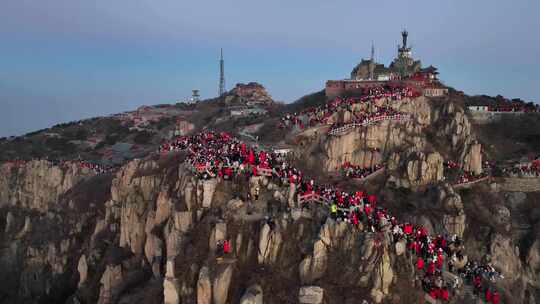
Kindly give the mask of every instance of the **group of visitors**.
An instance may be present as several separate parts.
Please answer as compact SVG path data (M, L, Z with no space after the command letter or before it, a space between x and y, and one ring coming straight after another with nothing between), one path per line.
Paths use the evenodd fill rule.
M375 111L370 112L360 111L354 111L353 114L354 117L349 121L345 123L333 123L329 131L330 134L336 135L342 132L341 130L345 130L352 127L367 126L383 120L402 120L406 119L410 116L405 113L399 112L394 109L390 107L376 107Z
M199 178L204 179L209 179L219 177L228 180L240 174L247 176L253 176L264 175L261 171L270 172L274 176L284 176L284 171L286 167L283 154L263 151L258 151L225 132L219 133L208 131L192 136L181 136L174 139L161 145L159 152L164 153L181 150L187 151L186 161L193 169Z
M98 163L81 160L78 161L72 161L80 167L78 168L85 168L90 170L99 175L100 174L112 173L118 169L118 166L106 165ZM67 163L68 162L63 161L58 165L63 165Z
M345 162L342 166L343 173L345 177L350 178L356 178L363 179L383 168L383 164L376 164L370 167L365 167L358 165L354 165L349 162Z
M7 160L2 163L3 166L10 167L19 167L23 166L28 162L24 160Z
M299 112L297 112L283 116L278 126L280 128L289 128L297 126L301 129L303 129L305 125L314 126L320 124L327 124L330 117L340 109L347 109L351 110L353 104L371 103L381 98L385 98L389 101L400 100L407 97L417 97L421 95L413 88L406 86L395 86L387 85L385 86L381 86L369 88L365 88L361 93L359 97L353 97L345 98L337 97L321 106L315 107L310 107Z
M485 178L489 176L490 175L486 172L482 172L481 174L475 174L474 172L468 171L463 171L457 178L454 184L459 185L471 183L478 181Z
M475 182L483 179L487 177L491 176L492 169L494 165L491 161L484 161L482 164L482 174L477 174L471 171L463 170L461 164L451 160L449 160L444 162L445 177L450 177L450 182L455 185L461 185ZM455 171L455 175L450 173Z
M485 280L493 280L498 274L490 265L476 263L469 264L469 269L458 263L463 260L463 245L460 239L455 236L430 236L424 226L415 226L410 223L401 224L385 208L381 207L377 197L373 194L368 194L362 191L348 192L331 185L319 185L312 179L305 176L303 172L287 163L280 155L251 147L228 134L207 131L196 135L179 137L161 145L160 152L164 153L173 150L187 150L186 162L193 166L199 177L229 179L239 175L248 177L260 175L260 168L266 168L272 172L270 178L276 180L281 186L294 185L297 197L312 197L302 202L301 208L312 208L315 201L322 203L327 207L329 216L338 221L344 221L364 231L375 233L382 238L394 243L402 242L416 259L416 268L422 275L423 286L426 292L436 299L447 300L449 287L455 287L455 282L448 282L443 279L442 271L447 270L467 277L471 274L480 274L481 287ZM480 272L480 269L489 269L489 272Z
M503 167L502 172L504 176L515 177L525 177L530 178L534 177L535 178L540 177L540 164L535 163L537 162L533 162L526 165L519 165L509 168L504 168Z
M88 169L98 175L101 174L111 173L115 171L118 167L114 166L101 164L96 162L92 162L83 160L73 160L65 161L67 160L47 159L32 159L31 161L44 161L48 162L52 166L56 166L65 167L69 164L76 164L79 168L83 169L84 168ZM25 160L9 160L2 163L3 165L11 167L19 167L23 166L30 161Z

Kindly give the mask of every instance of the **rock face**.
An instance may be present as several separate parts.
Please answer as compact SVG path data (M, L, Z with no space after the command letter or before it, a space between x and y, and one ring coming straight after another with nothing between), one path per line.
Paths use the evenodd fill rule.
M54 206L62 195L83 179L93 176L95 174L87 169L81 168L74 163L69 162L65 163L62 167L54 165L50 162L45 160L28 162L23 166L13 168L5 166L0 166L0 206L13 205L18 205L24 208L35 210L44 213Z
M526 259L527 265L532 277L537 276L540 272L540 241L536 240L530 248Z
M210 180L202 181L202 203L201 203L203 208L210 208L214 193L216 188L216 184L217 184L215 179Z
M209 270L207 267L203 267L200 271L198 280L197 285L197 304L210 304L212 300L212 288L210 280L210 275Z
M117 265L115 266L108 266L102 276L101 281L100 279L101 286L98 304L103 304L114 303L119 294L118 287L122 284L123 280L123 276L122 265Z
M323 147L326 157L324 160L324 168L328 171L335 171L339 169L343 163L348 162L365 167L371 167L382 162L386 152L412 141L417 148L425 146L420 137L416 135L431 123L431 110L429 105L424 97L413 99L405 98L399 101L393 101L389 103L391 107L399 111L411 114L412 119L405 123L398 123L391 121L385 121L363 128L359 128L342 135L328 138ZM346 123L353 115L348 111L343 111L335 114L330 120ZM374 111L375 109L367 108L362 104L357 104L352 107L353 110ZM387 100L383 98L376 102L377 106L386 106Z
M167 260L166 269L167 269L165 278L163 282L163 288L164 304L179 304L181 300L181 293L179 283L176 277L174 260Z
M464 111L453 103L445 103L442 107L434 111L433 121L436 122L437 132L437 136L449 138L452 148L457 149L463 148L465 144L471 137L471 125Z
M261 264L270 264L276 261L279 251L282 240L282 237L278 227L271 229L269 225L265 224L261 230L259 240L259 247L258 262Z
M88 266L86 258L85 254L84 256L83 254L79 260L77 270L78 268L79 276L79 284L78 282L79 287L86 281L88 274Z
M496 234L492 237L490 246L489 251L491 255L491 260L493 267L501 270L509 280L516 280L520 276L522 269L520 261L519 248L512 244L511 239L500 234Z
M391 179L391 181L395 183L397 187L403 187L407 188L425 185L443 180L444 176L444 169L443 165L444 161L441 155L437 152L430 153L426 154L422 152L411 152L405 155L405 157L395 154L390 157L389 168L393 169L402 168L403 169L400 175Z
M233 271L232 265L226 265L219 268L216 273L216 277L214 278L212 286L213 298L213 304L225 304L227 301L228 293L231 282Z
M465 149L466 153L463 159L463 165L464 163L463 169L467 171L473 172L473 173L478 175L482 173L482 153L481 144L474 142L469 145L467 149Z
M298 297L299 303L304 304L318 304L322 303L324 294L324 290L320 287L316 286L305 286L301 288L300 288Z
M255 82L251 82L247 84L239 83L230 91L227 94L225 101L228 104L239 104L237 103L246 104L264 104L262 105L272 104L274 101L263 86Z
M463 203L461 198L449 184L444 184L438 188L438 202L441 206L445 213L443 216L443 225L448 235L456 235L461 238L463 238L464 233L466 226L466 215L464 211Z
M362 303L409 302L411 290L418 290L411 280L415 275L405 241L394 243L383 233L371 233L363 227L328 219L328 208L314 204L303 210L296 205L298 188L264 177L236 180L200 180L172 156L134 160L126 164L114 174L98 176L70 164L55 166L45 161L32 162L14 168L0 167L0 220L3 230L0 247L0 293L5 303L197 303L202 304L249 303L266 303L287 303L297 299L299 303L331 303L337 291L329 288L339 282L339 301L345 303ZM469 123L463 111L449 104L434 105L422 98L394 103L397 110L413 114L410 122L386 123L358 129L342 136L328 137L322 132L313 135L326 158L312 158L319 166L331 171L346 161L365 166L385 162L387 173L397 186L411 189L388 189L376 181L359 188L378 195L380 207L399 210L400 219L423 225L436 233L461 236L470 256L455 262L456 268L464 268L467 261L484 257L506 276L496 287L515 302L534 303L529 297L538 286L540 269L540 246L537 239L538 215L534 208L524 208L528 227L516 238L514 229L506 229L516 220L514 211L537 199L535 193L505 193L505 188L496 192L486 187L457 192L442 179L442 159L453 156L472 172L482 167L481 146L472 137ZM245 215L245 203L235 197L254 192L258 186L262 194L254 205L255 214ZM439 135L450 151L444 151L425 136L427 131L432 136ZM216 245L221 240L229 240L230 252L222 255ZM337 121L351 120L351 113L343 112L331 118ZM399 205L389 199L402 194L407 205ZM486 207L480 203L487 194L496 198ZM455 303L467 303L457 291ZM488 220L478 214L487 214Z
M327 248L321 239L315 242L312 255L308 255L300 264L299 267L300 279L303 284L309 284L322 277L327 267L327 262L328 258L327 253Z
M246 291L242 297L240 301L240 304L263 304L263 291L260 285L251 285Z

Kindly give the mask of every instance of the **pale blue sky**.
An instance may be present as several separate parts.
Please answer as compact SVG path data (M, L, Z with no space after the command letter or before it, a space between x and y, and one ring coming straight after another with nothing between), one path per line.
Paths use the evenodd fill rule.
M371 40L375 41L378 61L388 64L394 56L402 28L407 28L414 55L426 65L432 64L439 67L442 79L448 84L471 94L502 95L540 102L537 73L540 69L540 40L539 1L452 0L374 1L349 0L337 1L304 0L231 1L144 0L87 1L77 0L2 0L0 7L0 136L19 134L62 122L133 109L142 104L170 103L189 96L191 88L199 88L203 97L214 97L217 91L219 47L225 50L227 88L238 82L258 81L263 84L276 99L290 102L305 94L322 89L326 80L345 78L357 61L369 55Z

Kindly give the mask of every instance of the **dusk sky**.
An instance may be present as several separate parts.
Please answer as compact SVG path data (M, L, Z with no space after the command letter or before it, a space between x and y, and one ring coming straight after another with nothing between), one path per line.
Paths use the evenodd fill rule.
M388 64L394 57L402 28L407 28L414 58L421 59L423 64L438 66L443 82L469 94L501 95L539 102L540 40L540 1L536 0L369 1L353 0L322 1L318 0L220 1L198 0L116 0L112 1L54 0L1 0L0 8L0 136L17 135L63 122L134 109L143 104L171 103L188 97L193 89L200 89L203 98L217 96L220 46L224 48L227 89L239 82L256 81L264 85L275 99L290 102L306 94L323 89L326 79L344 79L361 57L369 57L371 40L375 41L377 61Z

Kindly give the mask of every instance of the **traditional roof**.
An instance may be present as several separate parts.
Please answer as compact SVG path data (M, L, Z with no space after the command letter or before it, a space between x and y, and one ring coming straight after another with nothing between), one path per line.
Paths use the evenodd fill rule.
M427 73L436 74L440 74L436 71L439 70L435 67L431 65L428 67L424 68L419 71L422 73Z

